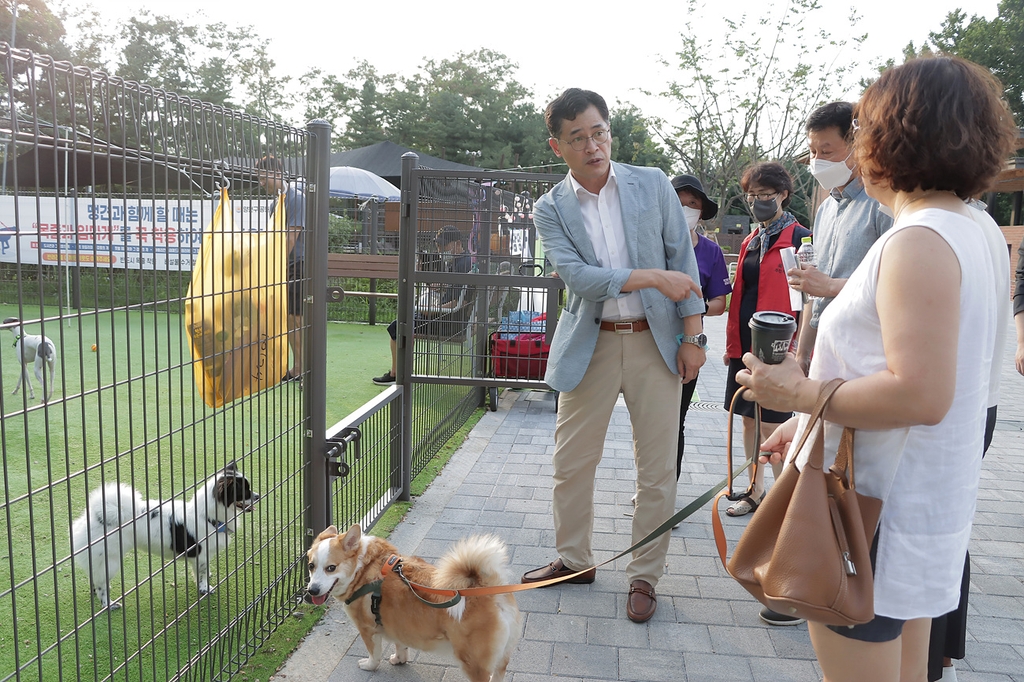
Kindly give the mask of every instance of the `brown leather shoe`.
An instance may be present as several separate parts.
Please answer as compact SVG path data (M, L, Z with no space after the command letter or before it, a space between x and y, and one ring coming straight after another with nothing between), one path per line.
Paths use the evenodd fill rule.
M635 580L631 583L627 599L627 614L630 620L640 623L645 622L654 615L657 605L654 587L644 580Z
M565 566L560 558L546 566L529 571L523 574L522 579L522 583L533 583L557 578L577 572ZM592 568L577 576L561 582L577 584L589 584L595 582L596 572L596 568Z

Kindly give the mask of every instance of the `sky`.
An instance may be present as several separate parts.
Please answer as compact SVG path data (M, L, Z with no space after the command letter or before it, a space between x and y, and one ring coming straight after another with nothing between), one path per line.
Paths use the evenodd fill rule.
M515 79L532 89L540 107L568 86L597 90L612 106L617 102L637 104L643 112L671 119L673 109L661 98L643 96L642 91L662 92L668 82L684 77L678 68L665 68L659 61L671 58L681 45L680 35L689 16L686 2L663 0L559 4L556 0L476 3L450 0L391 0L358 4L350 0L297 0L272 5L245 0L84 0L110 19L122 19L141 8L200 24L203 17L236 25L251 25L266 41L280 71L296 79L313 66L340 76L365 58L382 73L412 74L425 58L441 59L483 47L503 53L520 66ZM919 43L940 26L950 10L969 6L968 13L994 18L998 0L819 0L824 11L816 12L835 39L850 31L849 15L853 6L861 17L855 33L869 35L859 50L847 46L839 59L857 59L867 76L870 64L900 58L907 41ZM692 24L703 36L714 37L724 32L723 15L735 20L746 12L751 18L770 20L785 10L786 0L723 0L699 2Z

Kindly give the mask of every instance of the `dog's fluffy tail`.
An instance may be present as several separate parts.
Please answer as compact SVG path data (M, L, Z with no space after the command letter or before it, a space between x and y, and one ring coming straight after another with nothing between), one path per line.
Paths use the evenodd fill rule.
M434 587L443 587L453 589L463 589L468 587L498 585L506 583L507 552L504 544L496 535L483 535L462 539L454 546L437 562Z
M138 514L143 513L145 504L140 494L128 484L108 483L90 493L87 505L88 513L91 520L111 531L130 523Z

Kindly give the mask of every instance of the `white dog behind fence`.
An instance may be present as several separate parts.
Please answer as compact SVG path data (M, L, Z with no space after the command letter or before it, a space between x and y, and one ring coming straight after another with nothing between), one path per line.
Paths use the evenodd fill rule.
M13 316L3 320L3 325L8 326L15 337L14 347L20 367L19 378L12 395L17 394L23 381L27 388L31 399L35 399L34 389L29 375L29 365L34 365L34 373L41 386L43 397L42 403L47 403L52 395L56 360L56 345L48 338L40 334L25 334L21 321Z

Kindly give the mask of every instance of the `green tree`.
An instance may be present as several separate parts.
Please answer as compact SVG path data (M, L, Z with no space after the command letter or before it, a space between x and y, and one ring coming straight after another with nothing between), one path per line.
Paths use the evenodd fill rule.
M949 13L940 30L929 34L927 47L934 51L960 56L989 68L1003 85L1006 99L1018 123L1024 125L1024 0L1003 0L999 3L997 16L991 20L975 15L968 20L966 13L958 9ZM913 51L913 43L908 48Z
M381 74L368 62L362 62L340 79L314 71L303 78L307 113L321 112L321 116L338 123L336 140L338 148L356 148L386 139L445 159L488 168L504 168L548 163L552 158L545 142L543 118L532 101L532 92L514 78L517 66L500 53L483 49L440 60L426 60L419 71L409 75Z
M716 198L723 216L740 202L739 180L744 167L758 160L778 160L791 169L796 182L795 207L802 206L813 189L813 182L794 160L805 143L804 122L813 109L829 101L852 86L856 63L848 58L847 43L859 44L867 36L854 34L858 20L855 14L841 24L844 34L856 36L848 39L834 39L826 30L810 35L808 18L822 11L818 0L788 0L761 8L753 20L744 15L737 19L724 19L728 29L723 36L704 38L698 28L700 11L696 0L689 0L684 16L690 16L683 28L681 49L674 55L681 77L662 94L677 106L680 117L671 124L660 124L663 138L684 170L701 178L710 197ZM797 216L807 221L807 214Z
M613 160L622 163L660 168L667 174L672 173L672 160L661 145L656 142L651 133L648 119L642 115L639 109L633 105L618 106L610 111L609 120L613 138Z
M65 41L66 30L60 17L52 11L44 0L4 0L0 6L0 40L10 42L14 47L52 56L56 60L66 60L71 56Z

